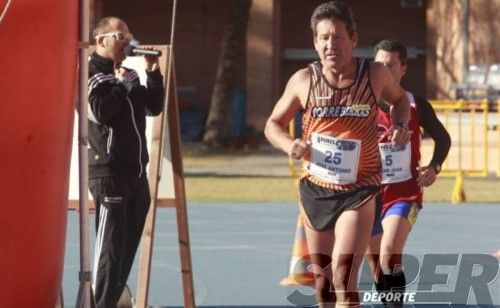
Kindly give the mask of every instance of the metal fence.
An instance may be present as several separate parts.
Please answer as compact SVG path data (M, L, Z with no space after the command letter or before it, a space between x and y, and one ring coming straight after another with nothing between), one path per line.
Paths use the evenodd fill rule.
M500 111L498 107L496 113L490 110L487 99L482 100L430 100L431 104L452 138L452 144L447 158L443 165L440 176L456 178L451 200L454 205L466 200L463 185L463 177L479 177L500 176L500 154L499 150L500 136L499 124L500 120ZM424 139L421 148L423 164L428 161L432 155L433 141ZM500 99L496 102L500 106Z

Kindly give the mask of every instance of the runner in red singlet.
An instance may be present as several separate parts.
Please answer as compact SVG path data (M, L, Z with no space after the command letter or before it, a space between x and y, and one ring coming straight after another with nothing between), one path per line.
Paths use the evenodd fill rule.
M430 186L434 181L449 150L451 142L449 134L438 119L432 107L428 101L414 97L412 93L406 91L411 107L411 116L408 129L412 132L410 143L403 147L396 148L391 145L390 138L393 129L393 125L389 113L389 105L382 100L378 102L379 108L378 124L379 140L379 145L382 161L382 184L380 196L380 201L382 205L382 212L375 225L367 254L378 292L384 292L393 291L393 295L387 298L396 299L385 304L390 307L402 307L406 282L402 265L402 255L405 242L422 206L423 187ZM399 83L406 72L407 66L407 54L405 46L394 40L383 40L375 46L375 61L386 65L389 69L395 80ZM420 159L420 143L421 139L420 126L434 140L435 144L433 156L430 164L424 167L419 167Z

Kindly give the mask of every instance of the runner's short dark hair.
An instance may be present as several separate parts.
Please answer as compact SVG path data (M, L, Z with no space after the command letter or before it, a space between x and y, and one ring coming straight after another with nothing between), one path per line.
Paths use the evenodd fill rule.
M311 26L314 36L318 35L316 27L319 22L325 19L336 21L340 21L344 23L348 32L351 37L357 32L357 29L353 13L350 7L346 4L342 2L336 1L332 1L330 2L324 3L316 7L311 17Z
M385 39L377 43L377 44L374 49L374 57L375 57L378 51L381 50L389 52L398 52L400 61L402 65L406 65L407 63L407 50L405 46L403 44L396 40L392 39Z

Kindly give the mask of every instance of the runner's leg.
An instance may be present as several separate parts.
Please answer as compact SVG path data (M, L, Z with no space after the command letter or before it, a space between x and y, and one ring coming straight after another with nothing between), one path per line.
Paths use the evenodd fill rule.
M357 287L358 279L358 272L369 242L373 225L375 213L375 199L371 198L362 205L352 210L348 210L341 214L335 226L335 242L333 250L333 261L332 265L333 283L336 292L337 300L337 307L354 306L359 304L359 296Z
M331 284L331 272L330 268L331 264L331 254L333 249L334 237L334 230L318 231L314 230L310 225L304 212L303 213L306 237L309 253L311 260L311 268L314 274L315 280L315 291L316 300L320 307L333 307L335 300L335 293Z

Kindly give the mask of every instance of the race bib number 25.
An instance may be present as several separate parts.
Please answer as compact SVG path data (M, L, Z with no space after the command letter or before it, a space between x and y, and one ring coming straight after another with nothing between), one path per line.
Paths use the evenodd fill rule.
M353 139L342 139L316 133L312 133L312 149L311 162L309 168L310 174L324 181L339 185L343 185L355 183L357 178L357 173L359 161L361 141Z

